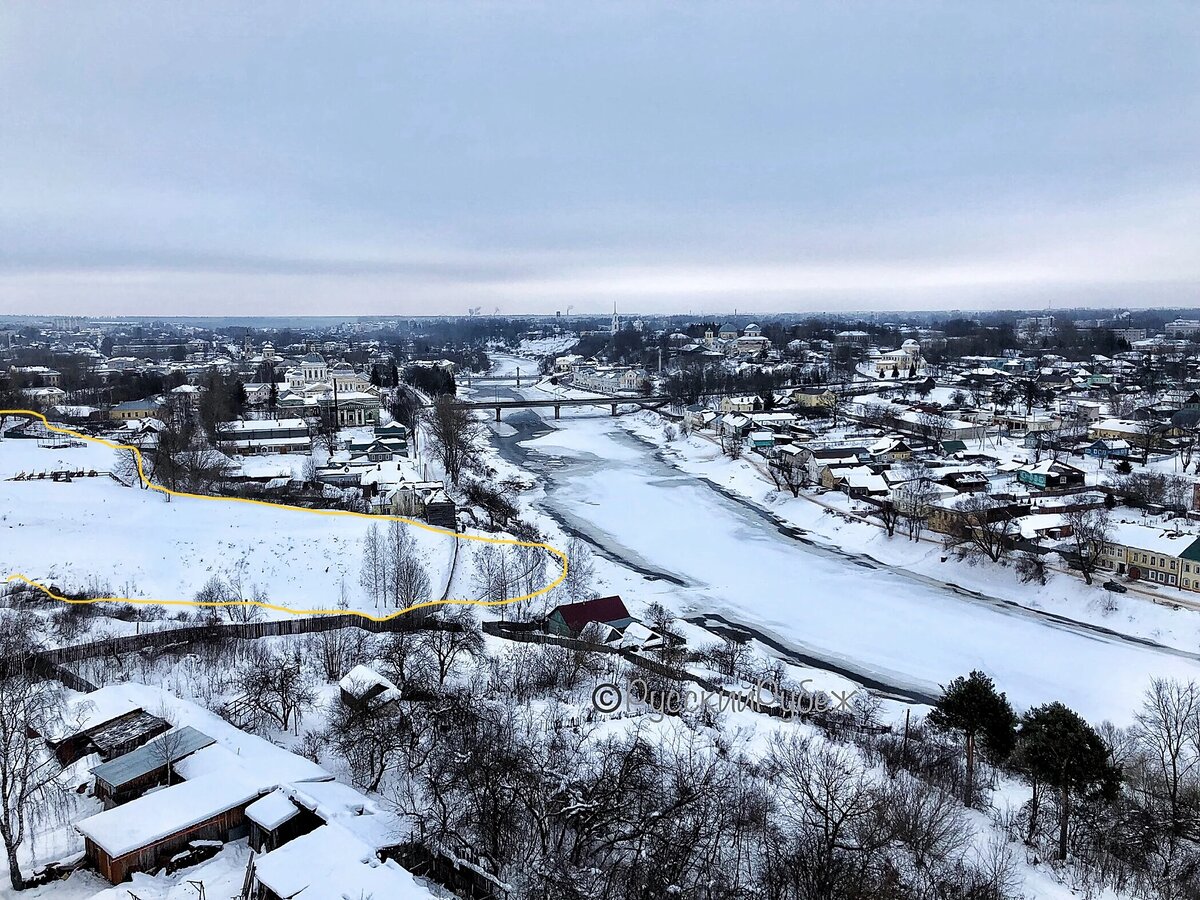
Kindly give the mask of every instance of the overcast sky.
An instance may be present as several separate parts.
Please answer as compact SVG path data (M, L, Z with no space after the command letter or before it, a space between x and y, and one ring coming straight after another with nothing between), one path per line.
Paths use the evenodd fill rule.
M0 7L0 313L415 314L612 310L686 312L1200 304L1200 2L929 2L647 3L218 3L7 3Z

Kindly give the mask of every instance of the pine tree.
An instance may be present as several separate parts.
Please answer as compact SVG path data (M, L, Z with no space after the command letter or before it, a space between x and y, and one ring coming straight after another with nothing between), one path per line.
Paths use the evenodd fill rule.
M971 805L974 786L976 744L981 741L985 751L995 760L1002 760L1011 753L1015 743L1017 719L1004 693L996 691L994 683L985 673L975 670L966 677L959 676L943 689L943 695L928 717L929 724L938 731L961 733L965 738L966 761L966 782L965 803Z
M1034 784L1030 833L1032 837L1036 824L1038 784L1044 784L1058 790L1060 795L1060 811L1058 859L1066 860L1072 795L1098 795L1113 798L1120 779L1120 771L1111 763L1109 751L1100 735L1080 716L1060 702L1051 702L1028 712L1022 722L1019 741L1019 760Z

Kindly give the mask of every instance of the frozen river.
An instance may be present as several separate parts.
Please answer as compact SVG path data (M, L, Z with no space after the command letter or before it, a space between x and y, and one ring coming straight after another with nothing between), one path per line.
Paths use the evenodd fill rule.
M544 510L607 557L654 579L644 582L647 599L661 599L682 615L724 619L760 633L800 659L840 671L863 682L921 699L937 694L939 685L976 667L985 670L1022 707L1058 698L1092 718L1127 722L1152 675L1200 678L1200 662L1195 655L1028 610L820 544L706 481L679 470L605 414L588 411L570 416L565 409L561 422L546 421L530 410L505 416L517 433L494 438L504 456L539 477L545 487Z

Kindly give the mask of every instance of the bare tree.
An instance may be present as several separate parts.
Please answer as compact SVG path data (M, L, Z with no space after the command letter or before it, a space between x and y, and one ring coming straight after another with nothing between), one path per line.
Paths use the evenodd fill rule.
M1162 429L1159 423L1147 413L1145 418L1138 422L1136 428L1136 443L1140 445L1142 451L1141 460L1143 466L1147 463L1152 452L1157 449L1162 433Z
M1197 429L1188 429L1179 442L1179 456L1182 470L1185 474L1188 468L1191 464L1197 445Z
M730 433L723 431L721 437L722 452L732 460L740 459L742 455L744 443L740 435Z
M987 495L971 495L960 500L955 507L955 516L946 537L947 547L953 549L959 558L974 561L984 558L996 563L1002 562L1011 549L1015 529L1012 516L1003 503Z
M19 865L18 852L26 838L29 818L37 808L45 808L59 788L57 780L60 768L55 757L39 737L56 733L62 721L64 702L61 688L54 682L46 681L30 674L30 663L34 652L33 625L22 616L8 615L0 632L0 835L7 853L11 885L15 891L25 889L26 882Z
M480 432L480 427L471 410L459 404L451 394L439 395L425 413L424 420L428 433L429 445L438 458L451 481L458 483L464 470L471 467L478 459L477 438Z
M357 627L330 628L305 636L303 644L307 658L314 660L327 681L332 682L339 680L345 673L370 656L366 634Z
M152 761L158 765L163 767L167 785L171 786L173 775L173 765L181 757L185 744L182 729L175 727L156 738L146 747ZM163 718L170 718L159 714Z
M112 473L122 482L129 485L137 484L141 488L145 489L147 485L146 480L139 471L138 462L139 454L142 454L143 464L146 460L145 452L147 445L147 437L141 437L128 439L122 444L131 449L118 451L113 458ZM150 472L144 473L149 476Z
M951 429L951 421L938 413L922 412L918 417L916 425L918 433L930 444L934 446L939 446Z
M483 652L483 638L477 622L469 609L460 608L439 617L452 627L430 629L418 633L416 644L421 650L428 653L434 661L439 684L444 684L453 671L461 656L466 655L476 656Z
M346 760L353 782L363 790L378 791L384 778L403 764L406 739L409 730L407 718L395 703L354 707L338 702L333 709L327 734L335 750Z
M150 458L150 473L154 482L170 491L180 490L186 474L183 455L190 449L194 435L191 427L169 420L157 433L153 452ZM164 499L170 503L171 494L163 492ZM143 464L148 459L144 455Z
M214 607L236 598L229 586L221 575L213 573L201 588L194 596L194 601L198 604Z
M1200 762L1197 740L1200 711L1200 693L1194 683L1155 678L1146 694L1142 708L1138 711L1132 733L1140 763L1146 770L1152 784L1162 789L1149 791L1150 798L1160 797L1165 804L1165 830L1166 845L1163 851L1163 877L1169 875L1175 861L1177 847L1189 832L1196 812L1196 776Z
M836 428L838 424L839 418L845 408L845 404L841 396L835 391L831 389L828 393L821 398L820 407L830 419L831 426Z
M902 482L895 488L893 499L904 521L909 540L919 540L922 532L928 520L930 505L936 497L936 490L925 466L919 463L906 463L899 471Z
M473 581L475 590L479 599L489 603L498 604L516 595L514 590L516 574L508 553L502 548L493 544L486 544L475 549L473 556L474 568Z
M246 623L259 620L262 615L261 608L246 602L242 593L243 575L242 563L231 568L227 573L227 577L214 573L194 596L194 601L199 604L211 607L215 616L224 615L229 621L237 623ZM258 602L267 602L267 596L261 588L256 587L254 599Z
M1190 508L1193 494L1194 483L1192 479L1184 475L1176 475L1165 475L1165 482L1164 499L1167 506L1176 512L1182 514Z
M850 749L790 734L773 739L769 760L772 786L778 799L779 816L795 841L802 844L807 863L794 876L804 887L793 896L828 898L842 896L851 873L846 870L847 855L870 855L893 839L893 831L883 826L879 815L885 804L873 779Z
M364 539L359 581L367 596L377 608L386 601L388 592L388 578L387 555L384 542L376 524L372 523L368 529Z
M385 549L387 580L391 598L397 607L404 608L432 599L429 576L417 555L417 544L408 527L397 521L389 522Z
M222 453L210 447L199 447L176 454L174 461L175 471L175 481L179 490L187 493L200 494L213 494L220 493L232 468L231 460Z
M876 517L879 518L884 527L889 538L894 536L897 526L900 521L902 516L901 512L892 500L886 498L877 508L875 512Z
M1065 520L1072 530L1071 542L1072 550L1071 557L1076 563L1087 584L1092 584L1092 575L1102 563L1111 534L1111 522L1109 512L1106 508L1086 509L1077 506L1070 509L1063 515Z
M726 635L719 642L711 645L702 651L703 655L718 672L727 677L734 677L739 674L748 662L752 655L747 639Z
M778 490L786 489L790 491L793 497L798 497L801 489L807 486L810 480L810 476L807 466L803 465L793 454L778 455L769 461L768 468L772 480Z
M226 717L260 729L265 725L276 726L283 730L298 726L304 709L309 707L317 700L314 685L297 654L285 654L270 650L252 642L245 662L238 670L238 679L241 689L241 694L226 707Z
M466 498L470 503L483 509L488 515L490 528L494 530L505 528L511 520L517 516L519 511L515 501L517 486L510 482L491 483L475 478L463 479L463 491Z
M592 555L585 542L577 536L572 536L567 545L566 552L568 559L567 573L561 588L574 601L584 600L595 596L593 585L595 567Z

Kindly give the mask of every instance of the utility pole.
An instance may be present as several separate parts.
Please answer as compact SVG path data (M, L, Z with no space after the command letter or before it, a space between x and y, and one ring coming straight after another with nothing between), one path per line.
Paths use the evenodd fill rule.
M334 413L333 422L334 435L336 436L338 428L340 424L339 407L337 379L336 374L333 378L333 409Z

